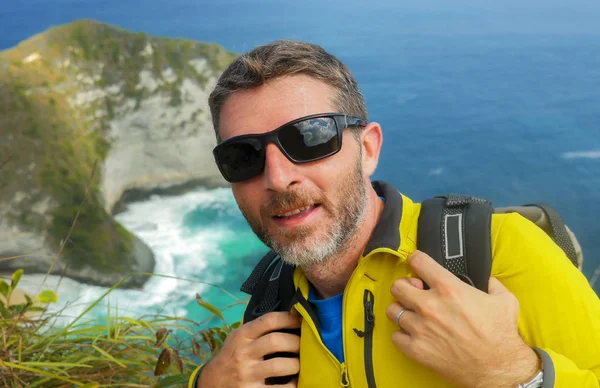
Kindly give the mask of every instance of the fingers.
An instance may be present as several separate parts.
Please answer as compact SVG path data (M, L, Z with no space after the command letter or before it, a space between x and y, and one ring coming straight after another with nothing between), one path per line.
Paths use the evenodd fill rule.
M401 331L395 331L392 336L392 340L397 347L406 354L410 355L411 346L412 342L412 339L410 335Z
M300 363L299 358L295 357L292 358L282 357L275 358L263 361L255 368L255 373L256 379L261 380L271 377L289 376L298 374L300 370Z
M277 354L275 358L265 360L265 355L277 353L299 353L299 335L277 332L283 330L291 330L301 328L301 317L287 312L271 312L241 326L228 335L221 349L207 365L207 370L201 374L206 386L240 386L255 387L264 386L266 377L295 375L299 371L299 360L297 356L291 358L281 357ZM297 385L288 385L294 387Z
M245 336L250 339L257 339L269 333L283 329L291 329L300 328L301 324L301 317L287 312L270 312L242 326L245 332Z
M424 288L424 284L422 280L417 278L412 278L406 277L408 278L403 278L398 280L402 280L408 283L414 287L423 290Z
M398 326L398 330L392 334L392 342L404 353L411 356L413 352L414 340L413 336L415 332L415 325L423 324L419 320L418 315L414 312L409 310L405 310L398 319L398 313L404 308L398 303L393 303L388 308L386 312L387 317L396 325Z
M412 310L416 310L419 302L427 291L425 291L417 286L421 285L422 288L423 283L418 281L418 279L408 278L402 278L397 280L392 284L391 291L392 294L397 301L404 306Z
M275 333L270 333L256 340L252 345L252 357L261 358L268 354L279 352L299 353L300 347L300 338L298 335L285 333L273 332Z
M390 321L397 325L400 330L409 335L414 332L415 325L419 325L419 319L417 314L403 306L399 303L393 303L389 305L386 311L386 315ZM400 314L401 310L403 312Z
M409 264L418 276L432 288L439 286L456 284L456 283L461 281L432 258L425 253L417 250L412 253L409 257Z

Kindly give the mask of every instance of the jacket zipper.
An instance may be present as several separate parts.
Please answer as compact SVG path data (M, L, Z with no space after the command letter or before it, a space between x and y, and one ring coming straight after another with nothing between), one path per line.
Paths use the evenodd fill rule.
M340 385L343 387L349 387L350 383L349 385L347 370L347 367L345 362L344 362L342 363L341 364L341 374Z
M373 310L374 306L374 295L369 289L365 289L363 302L365 313L365 326L364 337L365 341L364 348L364 356L365 368L368 386L370 388L375 388L376 385L373 367L373 341L374 319L375 319Z
M312 315L307 308L311 307L307 304L305 307L301 302L297 302L295 306L296 309L308 323L311 329L318 339L322 347L328 355L332 362L338 369L340 373L340 385L343 387L350 387L350 382L349 382L347 366L346 362L340 363L339 361L333 354L324 344L322 340L321 334L317 328L312 318Z
M371 291L365 290L364 302L365 312L365 367L367 372L368 388L376 387L375 383L372 358L374 318L373 310L374 304L374 296ZM337 366L340 371L340 384L344 387L350 387L348 368L347 362L340 363L339 361L323 343L321 335L312 318L308 304L304 305L299 301L306 298L302 296L295 305L298 310L305 320L308 320L310 328L316 335L322 347L329 356L333 363ZM360 267L367 261L362 256L357 267L350 277L345 289L343 299L343 315L342 319L343 333L342 337L345 360L349 360L346 354L345 317L348 289ZM398 252L383 248L378 248L369 254L381 252L389 253L398 256ZM367 293L370 294L370 307L367 309ZM369 312L370 322L367 324L367 312Z
M347 301L348 290L353 281L354 278L359 271L360 267L364 265L365 260L361 257L357 267L351 276L345 288L343 296L342 307L342 339L344 356L345 362L341 363L341 375L340 384L344 387L349 387L351 386L349 378L348 366L347 361L348 361L348 357L346 353L346 312L348 311L347 306L348 302ZM334 359L337 360L334 355L329 352Z

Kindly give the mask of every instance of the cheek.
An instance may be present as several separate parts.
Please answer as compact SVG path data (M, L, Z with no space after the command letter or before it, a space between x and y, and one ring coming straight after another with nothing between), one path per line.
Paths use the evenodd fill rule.
M237 203L241 205L245 203L243 199L248 197L245 193L246 190L238 184L233 183L235 184L232 184L232 192Z
M361 177L364 173L364 167L360 161L360 155L357 147L355 147L355 139L350 139L353 143L352 148L346 144L344 148L325 163L318 164L318 172L311 175L317 183L322 187L326 187L330 190L335 187L337 188L340 184L348 183L349 176L353 177L360 162L361 168Z
M251 186L247 184L234 183L232 186L232 191L235 199L238 205L244 213L257 214L260 208L260 199L255 190L253 190Z

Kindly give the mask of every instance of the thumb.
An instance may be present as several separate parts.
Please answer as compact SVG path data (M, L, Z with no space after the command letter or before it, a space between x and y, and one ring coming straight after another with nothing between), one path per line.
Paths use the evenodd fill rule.
M493 295L501 295L505 294L510 293L510 292L499 280L494 277L490 277L488 285L488 294Z

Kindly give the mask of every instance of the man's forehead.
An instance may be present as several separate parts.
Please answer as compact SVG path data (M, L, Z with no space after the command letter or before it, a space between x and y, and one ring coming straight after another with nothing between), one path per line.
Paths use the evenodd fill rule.
M331 86L323 82L304 75L296 75L294 76L282 77L272 80L257 88L236 92L228 97L221 111L220 118L220 137L224 139L250 133L261 133L270 131L285 123L304 116L319 113L331 112L333 108L332 100L334 92Z

